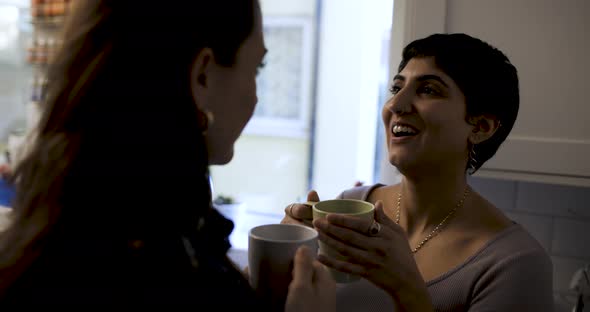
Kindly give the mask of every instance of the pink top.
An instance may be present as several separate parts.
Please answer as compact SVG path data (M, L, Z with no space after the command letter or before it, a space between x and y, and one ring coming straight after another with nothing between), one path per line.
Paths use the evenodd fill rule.
M476 253L459 266L426 283L435 311L534 311L538 312L553 311L552 278L552 262L546 251L521 225L515 223L499 233ZM362 279L360 281L348 284L340 284L338 288L338 303L337 311L394 311L393 302L389 295L366 280ZM377 184L370 186L361 186L343 192L337 198L367 199L372 190L383 185Z

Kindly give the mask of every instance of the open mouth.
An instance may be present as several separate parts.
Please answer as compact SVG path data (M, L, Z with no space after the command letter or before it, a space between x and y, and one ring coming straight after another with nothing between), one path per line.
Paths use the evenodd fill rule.
M394 136L395 137L399 138L404 137L409 137L417 135L419 132L418 130L410 126L397 124L392 127L392 132Z

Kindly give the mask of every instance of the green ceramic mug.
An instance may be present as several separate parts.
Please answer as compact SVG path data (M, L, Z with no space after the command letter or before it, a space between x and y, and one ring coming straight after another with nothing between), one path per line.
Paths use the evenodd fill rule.
M309 202L308 204L312 205L313 217L314 220L325 217L329 214L340 214L352 216L368 220L374 220L374 210L375 208L373 204L365 201L350 199L335 199L316 202ZM336 269L328 269L337 283L347 283L356 281L360 279L359 276L335 270ZM319 240L319 253L341 260L346 261L346 257Z

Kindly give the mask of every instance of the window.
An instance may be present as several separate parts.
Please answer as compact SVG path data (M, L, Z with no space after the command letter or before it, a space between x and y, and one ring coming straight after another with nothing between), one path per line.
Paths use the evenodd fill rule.
M266 66L259 77L259 105L245 132L236 143L234 158L228 165L211 167L215 198L228 204L218 206L219 210L235 221L235 228L230 241L235 249L247 249L248 230L256 225L281 222L286 205L296 201L304 201L309 189L317 189L323 199L331 198L341 191L352 186L358 180L368 183L376 182L377 156L382 139L376 136L381 128L380 110L388 85L388 39L393 7L391 0L311 0L286 2L282 0L262 0L265 37L269 50Z

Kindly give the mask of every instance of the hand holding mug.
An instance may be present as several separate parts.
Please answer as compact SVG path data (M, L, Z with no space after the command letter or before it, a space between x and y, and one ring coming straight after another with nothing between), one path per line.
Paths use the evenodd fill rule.
M320 201L319 196L316 191L313 190L308 193L306 203L293 203L289 205L285 208L285 217L282 219L281 224L293 224L304 225L310 227L312 227L313 216L312 211L312 207L313 203Z
M374 211L375 207L372 203L365 201L353 199L336 199L332 200L321 201L316 203L312 206L313 222L314 226L325 224L320 221L329 218L333 215L337 215L352 219L358 223L369 224L363 230L367 230L374 224L379 227L380 225L374 222ZM320 234L319 249L319 254L344 262L348 262L348 255L326 242L322 239L329 231ZM338 270L339 269L331 266L330 272L337 283L347 283L357 281L361 276L355 272L349 272ZM343 240L346 244L346 237L337 237L337 240ZM374 228L373 231L379 232L380 228ZM332 228L328 226L324 226L324 230Z
M268 224L255 227L249 231L248 260L249 281L257 296L273 310L284 310L285 304L290 286L294 277L293 270L298 264L294 262L299 247L306 246L310 254L317 255L317 231L312 228L300 225L278 224ZM299 263L304 265L308 263L304 261ZM308 270L314 271L310 267Z
M289 289L285 307L285 312L310 312L314 311L323 312L332 312L336 310L336 284L324 266L316 260L310 249L305 246L303 246L298 249L294 259L293 279L289 286Z
M375 219L362 219L340 214L331 214L324 218L317 218L313 223L319 233L320 246L325 245L345 256L345 260L331 255L320 253L318 260L327 266L342 272L347 272L353 275L362 276L387 292L393 294L408 285L425 285L413 256L405 231L385 214L382 202L378 201L375 205Z

